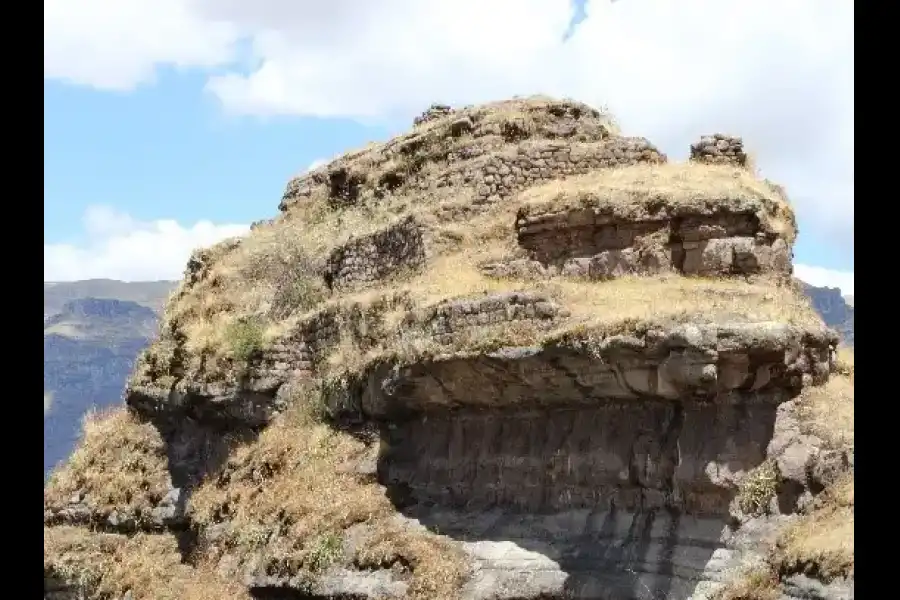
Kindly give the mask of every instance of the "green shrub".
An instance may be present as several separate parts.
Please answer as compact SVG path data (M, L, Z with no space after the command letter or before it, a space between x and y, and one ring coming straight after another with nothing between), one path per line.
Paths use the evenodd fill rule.
M341 535L331 532L318 536L313 542L307 561L309 570L314 572L325 570L337 560L339 559L343 551L343 540Z
M259 320L253 319L242 319L229 325L225 335L226 340L232 356L237 360L246 362L262 349L263 345L263 325Z
M739 488L738 495L739 508L745 513L751 515L767 514L771 500L775 497L780 479L780 474L776 464L772 461L766 461L750 472Z

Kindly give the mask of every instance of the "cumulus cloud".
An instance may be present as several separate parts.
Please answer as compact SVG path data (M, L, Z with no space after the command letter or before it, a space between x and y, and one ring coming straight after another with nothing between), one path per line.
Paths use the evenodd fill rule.
M158 66L192 67L207 68L230 63L235 59L239 29L233 24L207 18L193 10L189 2L180 0L44 0L44 76L111 91L127 91L141 84L153 82Z
M129 281L179 279L193 249L211 245L226 238L247 234L250 226L239 224L216 224L203 220L186 227L173 220L141 222L110 207L94 206L86 211L83 220L85 242L81 244L58 243L44 245L44 281L70 281L97 278L107 278Z
M839 288L843 295L854 295L854 273L852 272L834 270L815 266L800 264L794 264L794 275L802 281L817 287L822 287Z
M848 257L853 255L853 53L854 5L846 0L760 0L740 3L717 0L587 0L584 19L567 38L574 9L567 0L459 0L455 2L319 0L120 0L115 11L99 0L79 4L78 15L62 18L66 0L46 0L45 5L45 56L46 75L106 87L148 80L158 65L224 66L209 76L207 87L229 113L378 119L409 118L434 101L459 104L533 93L567 96L611 109L627 134L646 136L674 158L685 157L690 142L703 133L719 131L742 134L764 175L786 185L797 207L803 235L837 244ZM250 47L250 56L238 56L237 47Z

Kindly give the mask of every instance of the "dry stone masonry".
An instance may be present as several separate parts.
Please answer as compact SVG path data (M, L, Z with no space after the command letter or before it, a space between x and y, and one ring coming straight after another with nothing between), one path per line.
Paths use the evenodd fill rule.
M373 282L405 270L413 270L423 265L426 259L426 252L422 228L413 218L409 217L391 226L372 234L353 239L346 244L335 249L329 258L325 278L328 285L333 288L349 287L355 284Z
M472 300L450 300L442 302L426 311L424 316L417 317L411 312L408 324L411 328L420 328L440 341L449 342L453 340L455 335L467 329L508 323L519 320L541 320L550 321L559 316L566 315L566 311L550 298L542 294L530 292L514 292L494 295Z
M614 127L607 116L581 103L539 99L530 101L515 101L453 111L441 106L433 107L417 120L417 127L411 132L388 142L352 153L289 182L280 205L281 211L289 211L292 205L324 198L334 206L344 206L377 201L387 195L400 194L409 189L426 190L447 185L447 176L476 187L485 174L478 164L466 164L477 159L487 162L493 154L503 151L507 161L523 177L521 187L527 176L547 179L597 166L608 166L641 160L664 160L663 156L645 140L613 137ZM571 151L574 156L568 156L570 145L601 142L612 137L610 145ZM555 141L563 143L535 149L528 142ZM515 151L517 144L526 144L520 152ZM450 175L441 177L445 169ZM526 157L538 162L533 165Z
M452 112L452 108L447 105L437 104L433 104L424 112L414 120L414 125L418 126L428 122L448 116Z
M643 138L611 138L605 142L572 144L558 141L546 141L525 143L508 150L462 164L443 173L436 178L436 187L470 187L474 189L474 204L480 204L496 202L508 197L516 192L539 183L557 180L568 176L588 173L592 170L643 163L658 163L666 161L666 157Z
M707 164L728 164L743 167L747 166L748 157L744 150L742 138L717 133L712 135L704 136L697 142L691 145L690 160Z

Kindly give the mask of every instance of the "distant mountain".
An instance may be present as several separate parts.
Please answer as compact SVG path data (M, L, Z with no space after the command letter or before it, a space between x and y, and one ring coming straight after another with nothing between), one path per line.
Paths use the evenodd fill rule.
M839 332L844 342L850 346L854 345L854 316L853 297L849 295L850 301L843 297L839 288L815 287L804 283L804 290L811 300L813 306L822 317L825 323Z
M71 452L79 434L83 416L93 407L101 409L119 402L127 378L139 353L156 334L159 313L174 286L174 282L147 282L131 283L109 280L92 280L78 282L44 283L44 476Z
M54 314L59 313L68 301L87 298L106 299L129 301L151 308L156 312L161 311L169 293L174 289L175 283L168 281L128 282L105 279L93 279L73 282L44 282L44 313L45 319Z

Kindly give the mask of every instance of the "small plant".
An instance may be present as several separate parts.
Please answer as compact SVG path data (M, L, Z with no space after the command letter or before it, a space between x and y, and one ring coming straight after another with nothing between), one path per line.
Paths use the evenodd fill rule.
M771 501L776 496L780 475L777 466L773 461L766 461L748 474L746 478L739 487L738 496L739 507L742 512L752 515L759 515L767 512Z
M756 566L748 569L737 576L724 587L719 593L714 596L714 600L778 600L781 596L777 579L774 573L765 566Z
M267 528L261 525L256 525L241 529L236 536L237 540L240 545L247 546L254 548L258 548L264 546L268 541L271 535L271 531Z
M339 559L343 551L343 540L341 536L333 532L328 532L317 537L313 542L308 558L308 566L310 571L317 572L325 569Z
M278 319L282 319L296 311L304 311L310 309L322 301L325 297L324 289L320 280L316 277L307 273L304 269L284 267L286 268L276 280L275 292L272 299L271 310L272 316Z
M263 345L263 328L262 323L257 320L251 319L243 319L230 324L226 330L225 337L231 353L234 358L240 361L246 362L255 354L261 350Z
M290 396L291 400L287 414L294 424L300 426L305 426L323 422L327 417L327 412L323 398L318 388L306 381L294 383Z

